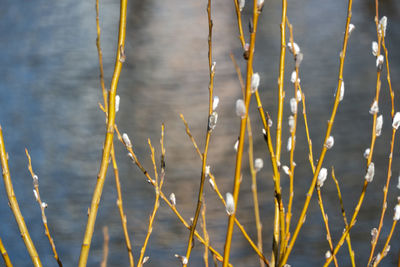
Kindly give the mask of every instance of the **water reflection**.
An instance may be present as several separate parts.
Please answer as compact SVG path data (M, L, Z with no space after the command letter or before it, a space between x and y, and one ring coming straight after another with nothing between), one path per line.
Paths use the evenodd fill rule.
M0 121L3 126L15 190L24 216L45 266L56 266L43 233L39 209L34 201L23 149L27 145L33 159L33 166L39 176L41 195L49 205L47 212L49 223L61 258L66 266L77 264L89 204L98 168L104 133L104 117L96 103L102 99L99 89L94 2L80 1L51 2L38 0L34 2L0 1L0 52L1 67ZM121 130L128 132L143 164L151 169L147 138L151 138L159 154L158 142L161 122L166 123L167 171L165 193L175 192L179 208L186 220L193 216L201 163L184 131L179 114L184 114L200 147L204 146L208 91L206 2L169 0L165 1L130 1L126 51L128 57L120 80L121 109L117 116L117 122ZM373 5L365 2L354 2L353 21L357 30L351 35L345 69L346 94L338 113L334 129L335 147L328 153L324 166L334 165L342 186L347 212L350 216L361 186L365 163L361 155L369 143L371 120L368 110L374 94L376 77L375 60L370 53L371 42L376 39ZM301 70L302 87L305 92L315 156L318 156L335 89L346 7L346 2L309 1L289 3L289 18L294 27L296 40L305 56ZM218 63L214 91L220 98L219 121L212 137L209 162L223 192L231 191L235 160L233 146L237 138L239 122L234 113L234 102L242 94L228 54L232 51L244 71L232 5L216 1L213 5L214 29L214 60ZM260 21L254 69L261 74L260 92L266 108L275 119L276 109L279 45L280 3L271 1L266 4ZM352 242L358 256L357 262L365 262L363 255L369 252L370 229L378 224L378 216L373 211L380 210L381 188L385 177L390 125L387 85L383 82L381 106L385 119L383 137L378 138L374 161L377 167L376 179L369 190L357 224L352 233ZM128 223L136 256L144 239L148 217L152 208L154 192L137 169L129 163L121 146L116 145ZM113 178L109 176L105 186L88 265L97 266L101 259L102 240L101 228L108 224L110 231L110 266L124 266L128 262L118 215L115 204L116 197ZM150 256L149 266L166 266L178 264L173 254L185 252L188 233L166 206L162 203L146 255ZM290 261L293 266L322 265L327 245L318 207L314 201ZM102 41L107 82L112 74L119 7L117 1L100 1ZM30 266L30 261L8 207L4 194L0 194L2 225L0 233L15 266ZM395 1L382 1L381 12L389 17L387 42L389 50L393 85L399 84L399 51L395 49L400 41L395 29L399 27L399 3ZM212 237L212 245L222 252L225 236L226 218L224 209L207 186L208 227ZM295 211L302 206L306 189L311 177L304 140L304 130L300 126L295 158L297 169ZM270 230L273 212L271 203L273 192L269 163L259 175L259 188L264 230L264 247L269 248L271 237ZM334 241L338 239L343 227L334 186L327 181L323 194L331 225ZM239 218L251 235L255 237L250 186L246 163L242 186ZM231 258L236 266L252 266L258 264L257 258L240 235L236 234ZM255 138L255 157L265 157L266 153L256 109L252 106ZM392 241L392 252L381 266L393 266L399 245ZM196 245L192 258L194 267L202 264L202 246ZM386 226L390 224L392 207L397 193L392 187ZM293 94L291 84L286 82L286 104ZM243 21L247 21L250 8L245 7ZM398 174L396 150L393 173ZM338 255L347 261L346 248ZM288 74L293 67L288 54ZM287 162L289 157L285 151L282 162ZM287 187L288 181L283 180L283 188ZM284 139L289 136L285 128Z

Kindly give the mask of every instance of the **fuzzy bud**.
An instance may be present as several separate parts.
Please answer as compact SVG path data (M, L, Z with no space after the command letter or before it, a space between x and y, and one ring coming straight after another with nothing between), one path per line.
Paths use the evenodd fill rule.
M303 53L299 52L301 53L296 54L295 61L295 65L298 69L299 68L302 62L304 57Z
M367 172L365 176L365 180L368 182L372 182L374 177L375 171L374 163L372 162L371 162L368 167Z
M376 136L380 136L381 134L383 123L383 116L382 115L378 116L378 117L376 121L376 125L375 130Z
M260 12L262 11L264 4L264 0L258 0L257 3L257 7Z
M45 202L42 202L41 205L42 208L47 208L48 206L49 205Z
M177 254L173 255L180 260L183 265L186 265L188 262L188 258L187 260L186 256L182 256Z
M297 90L296 97L296 98L299 103L302 99L302 94L300 90Z
M321 168L321 169L318 175L318 181L317 183L319 187L322 187L324 183L327 178L327 169L325 168Z
M171 193L169 197L169 199L172 205L175 206L176 206L176 197L174 193Z
M284 165L283 164L282 169L285 173L286 175L290 175L290 170L288 166Z
M370 148L369 148L365 149L365 150L363 155L365 159L368 159L370 152Z
M239 116L243 119L246 115L246 107L244 101L242 99L238 99L236 102L236 112L237 116Z
M287 46L288 46L290 52L296 55L300 53L300 48L297 43L293 42L293 47L291 42L288 42Z
M290 108L292 113L295 114L297 113L297 103L295 98L291 98L290 101Z
M289 130L290 128L290 133L292 133L294 131L295 121L293 116L291 115L290 115L288 120Z
M131 147L132 147L132 144L128 135L129 134L123 133L122 137L124 142L126 146Z
M353 24L349 24L348 31L348 32L349 37L354 30L355 28L355 25Z
M207 165L205 168L205 177L209 177L210 173L210 165Z
M381 35L382 33L384 37L386 36L387 22L387 18L388 17L384 16L380 19L379 24L379 29L381 33Z
M210 131L214 130L214 129L216 126L218 118L218 113L215 111L209 116L208 121L208 130Z
M332 257L331 251L329 249L327 252L326 250L325 257L327 259L328 259Z
M344 96L345 88L344 82L342 81L340 89L339 100L340 101L342 101Z
M226 213L227 211L228 215L230 215L234 214L235 210L235 206L234 199L231 193L227 192L229 193L226 193Z
M375 41L373 41L372 44L372 54L375 56L379 55L378 54L378 43Z
M376 99L371 106L369 113L373 115L378 113L379 111L378 101L377 103Z
M120 101L120 97L121 96L117 95L115 97L115 112L117 113L119 111Z
M260 75L257 73L253 73L251 80L251 92L253 93L258 89L260 82Z
M398 221L400 218L400 204L397 204L394 209L395 213L394 211L394 215L393 220Z
M384 60L384 56L383 55L379 55L376 60L376 66L379 72L380 71L381 71L383 67Z
M297 77L297 75L296 71L293 71L291 75L291 82L294 83L296 82L296 76L297 78L297 82L300 83L300 79L301 78Z
M329 136L327 140L326 141L325 145L327 149L328 149L332 148L334 144L334 140L333 136Z
M255 161L254 165L255 169L257 172L261 170L263 167L263 160L261 158L257 158Z
M239 7L240 11L242 11L245 5L245 0L238 0Z
M400 112L396 112L396 114L394 116L393 120L392 127L397 130L400 125Z
M237 140L234 145L234 149L237 153L238 148L239 140Z
M213 110L214 112L217 108L219 103L219 97L218 96L214 96L213 99Z
M38 201L38 195L36 190L34 189L33 188L34 197L35 195L35 200Z
M142 264L144 264L149 260L149 256L145 256L142 261Z
M288 139L287 144L287 151L291 151L292 149L292 138L291 135Z

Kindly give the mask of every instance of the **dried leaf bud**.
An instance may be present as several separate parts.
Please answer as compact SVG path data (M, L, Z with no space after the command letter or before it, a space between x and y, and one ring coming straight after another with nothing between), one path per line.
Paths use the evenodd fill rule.
M365 176L365 180L368 182L372 182L374 177L375 171L374 163L372 162L371 162L368 167L367 172Z
M376 241L377 236L378 232L377 228L373 228L371 231L371 236L372 236L371 240L371 244L375 243Z
M218 118L218 113L215 111L209 116L208 121L208 130L210 131L214 130L214 129L216 126Z
M295 123L294 116L290 115L288 119L288 123L290 131L291 134L294 130Z
M242 11L245 5L245 0L238 0L239 7L240 11Z
M294 83L296 82L296 76L297 78L297 82L300 83L300 79L301 78L297 77L297 75L296 71L293 71L291 75L291 82Z
M378 54L378 43L375 41L373 41L372 44L372 54L375 56L379 55Z
M383 67L384 60L384 56L383 55L379 55L376 60L376 66L379 72L380 71L381 71Z
M258 89L260 82L260 75L257 73L253 73L251 80L251 92L253 93Z
M300 53L296 54L295 59L295 65L298 69L299 68L302 62L304 57L303 53L299 52Z
M296 55L300 53L300 48L297 43L293 42L293 47L291 42L288 42L287 46L288 46L290 52Z
M46 202L42 202L41 205L42 208L47 208L47 206L48 206Z
M235 206L234 199L231 193L227 192L229 193L226 193L226 213L227 211L228 215L230 215L234 214L235 210Z
M327 178L327 169L325 168L321 168L319 173L318 176L318 181L317 183L319 187L322 187L324 183Z
M255 169L257 172L261 170L263 167L263 159L259 158L258 157L255 161L254 165Z
M237 140L234 145L234 150L237 151L238 149L239 140Z
M325 145L327 149L328 149L332 148L334 144L334 140L333 136L329 136L327 140L326 141Z
M169 199L172 205L175 206L176 206L176 197L174 193L171 193L169 197Z
M205 177L209 177L210 173L210 165L207 165L205 168Z
M149 260L149 256L145 256L142 261L142 264L144 264Z
M285 173L286 175L290 175L290 170L288 166L284 165L283 164L282 169Z
M365 149L365 150L363 155L365 159L368 159L370 152L370 148L369 148Z
M297 103L295 98L291 98L290 101L290 108L292 113L295 114L297 113Z
M394 116L393 120L392 127L397 130L400 125L400 112L396 112L396 114Z
M218 96L214 96L213 99L213 111L215 111L218 106L219 102L219 97Z
M124 142L126 146L131 147L132 147L132 145L129 137L127 133L123 133L122 137Z
M238 99L236 102L236 112L237 116L239 116L243 119L246 115L246 109L244 101L242 99Z
M296 97L296 98L299 103L302 99L302 94L300 90L297 90Z
M384 37L386 36L387 22L387 18L388 17L384 16L380 19L379 24L379 29L381 33L381 35L382 33Z
M119 111L120 101L120 97L121 96L117 95L115 97L115 112L118 112Z
M348 31L348 32L349 37L354 30L355 28L355 25L353 24L349 24Z
M378 113L379 111L379 107L377 101L375 100L371 106L369 113L373 115Z
M376 136L380 136L381 134L383 122L383 116L382 115L378 116L378 117L376 121L376 125L375 130Z
M394 209L395 213L394 211L394 215L393 220L398 221L400 218L400 204L397 204Z

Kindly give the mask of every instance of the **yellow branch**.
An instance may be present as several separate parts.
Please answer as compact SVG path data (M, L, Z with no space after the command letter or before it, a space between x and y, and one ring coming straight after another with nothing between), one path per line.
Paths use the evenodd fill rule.
M6 267L11 267L13 266L11 262L7 252L1 239L0 237L0 251Z
M106 134L101 164L95 189L93 195L86 228L81 250L79 261L79 267L83 267L86 266L95 223L99 204L101 197L107 171L113 141L115 117L115 98L119 79L122 67L122 64L125 60L124 46L125 42L126 24L127 0L121 0L120 5L120 18L118 43L115 66L109 94L109 107Z

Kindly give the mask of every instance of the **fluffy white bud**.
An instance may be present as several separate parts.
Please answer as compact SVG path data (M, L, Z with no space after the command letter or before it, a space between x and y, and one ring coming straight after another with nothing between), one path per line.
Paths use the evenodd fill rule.
M47 208L48 204L46 202L42 202L41 205L42 208Z
M210 173L210 165L207 165L205 168L205 177L209 177Z
M289 128L291 133L293 132L295 124L294 116L290 115L288 121Z
M283 164L282 169L285 173L286 175L290 175L290 170L288 166L284 165Z
M365 149L365 150L363 155L366 160L369 156L370 152L370 148L369 148Z
M331 251L329 249L327 252L326 250L325 257L327 259L328 259L332 257Z
M260 82L260 75L257 73L253 73L251 80L251 92L253 93L258 89Z
M234 150L237 151L238 149L239 140L237 140L234 145Z
M372 44L372 54L375 56L379 55L378 54L378 43L375 41L373 41Z
M126 145L126 146L131 147L132 147L132 145L129 137L127 133L123 133L122 137L124 142Z
M120 101L120 97L121 96L117 95L115 97L115 112L118 112L119 111Z
M321 168L321 169L318 175L318 186L321 187L322 187L324 183L327 178L327 169L325 168Z
M379 111L379 107L377 101L375 100L371 106L369 113L373 115L378 113Z
M381 134L383 123L383 116L382 115L378 116L378 117L376 121L376 125L375 130L376 136L380 136Z
M366 181L368 182L372 182L374 177L375 171L374 163L372 162L371 162L368 167L367 172L365 176Z
M353 24L349 24L348 33L349 37L354 30L355 29L355 25Z
M291 135L288 139L287 144L287 151L291 151L292 147L292 138Z
M339 101L342 101L344 96L345 88L344 82L342 81L340 89Z
M376 60L376 68L377 66L378 70L382 70L383 65L384 61L384 57L383 55L379 55Z
M244 101L242 99L238 99L236 102L236 112L237 116L241 116L239 117L244 118L246 114L246 109Z
M325 144L326 148L328 149L332 148L334 144L334 140L333 136L329 136Z
M392 127L397 130L400 125L400 112L396 112L396 113L393 119Z
M171 193L169 197L169 199L172 205L175 206L176 204L176 197L174 193Z
M296 79L297 75L296 71L293 71L291 75L291 82L294 83L296 82ZM300 79L298 76L297 82L299 83L300 83Z
M214 96L213 99L213 111L215 111L218 106L219 102L219 97L218 96Z
M256 171L260 171L263 167L263 159L259 158L258 157L255 161L254 166Z
M297 113L297 103L295 98L291 98L290 101L290 108L292 113L295 114Z
M300 48L297 43L293 42L293 47L291 42L288 42L287 46L288 46L290 52L294 53L295 54L299 54L300 52Z
M400 204L397 204L394 209L395 210L393 220L398 221L400 218Z
M302 99L302 95L300 90L297 90L296 97L298 102L300 102Z
M379 29L385 38L386 35L387 23L387 18L388 17L384 16L380 19L379 24Z
M229 193L226 193L226 213L227 211L228 215L230 215L234 214L235 210L235 206L234 199L231 193L227 192Z
M238 0L239 6L240 11L242 11L245 5L245 0Z

